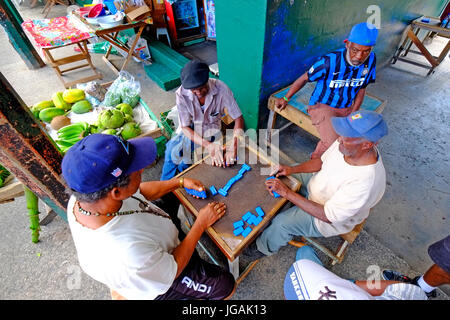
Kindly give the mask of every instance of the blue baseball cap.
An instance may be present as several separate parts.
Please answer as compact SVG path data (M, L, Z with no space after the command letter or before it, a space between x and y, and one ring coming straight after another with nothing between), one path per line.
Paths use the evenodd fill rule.
M361 45L368 46L373 46L376 44L376 40L378 35L378 29L372 24L365 22L354 25L351 30L350 34L348 38L348 41Z
M361 137L372 142L376 142L388 133L388 129L382 115L374 111L360 110L350 114L346 117L334 117L331 119L333 127L336 133L341 136L355 138Z
M92 134L79 141L68 150L62 161L62 173L65 180L69 187L78 192L86 194L101 190L113 184L119 177L142 169L154 162L157 154L156 142L151 137L146 137L124 140L117 136L106 134Z

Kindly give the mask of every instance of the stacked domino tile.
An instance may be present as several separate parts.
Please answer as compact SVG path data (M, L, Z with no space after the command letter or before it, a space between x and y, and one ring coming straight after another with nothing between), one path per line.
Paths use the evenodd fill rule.
M233 223L234 228L235 228L233 232L235 236L237 236L241 235L244 237L248 236L252 230L251 225L257 226L263 219L264 214L265 215L263 210L259 206L255 208L255 210L258 215L258 216L253 215L250 211L243 215L241 219ZM245 221L249 225L245 227Z

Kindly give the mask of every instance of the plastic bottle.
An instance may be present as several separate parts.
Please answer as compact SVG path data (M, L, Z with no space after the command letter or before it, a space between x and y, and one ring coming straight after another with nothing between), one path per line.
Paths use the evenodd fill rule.
M448 14L446 18L443 21L441 25L442 28L448 28L449 26L450 14Z

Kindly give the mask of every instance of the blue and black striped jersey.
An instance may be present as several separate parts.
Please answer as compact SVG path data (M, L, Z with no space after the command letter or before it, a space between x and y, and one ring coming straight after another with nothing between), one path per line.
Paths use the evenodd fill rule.
M347 62L345 57L346 53L346 49L342 48L319 58L311 67L308 72L309 82L318 81L308 104L313 105L319 102L335 108L345 108L351 106L356 95L361 88L366 88L370 83L375 82L376 56L372 51L369 56L362 65L354 67Z

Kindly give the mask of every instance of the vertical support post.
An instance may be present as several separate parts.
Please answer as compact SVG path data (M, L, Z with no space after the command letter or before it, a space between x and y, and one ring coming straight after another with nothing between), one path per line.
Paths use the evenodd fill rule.
M33 243L37 243L39 240L39 233L40 229L39 218L38 197L28 188L24 186L24 189L27 206L29 216L30 220L30 228L32 231L31 237Z
M0 72L0 163L12 173L41 200L48 205L59 215L66 220L66 209L69 197L65 192L66 185L60 176L62 157L54 142L47 134L41 124L37 122L30 111L2 74Z

